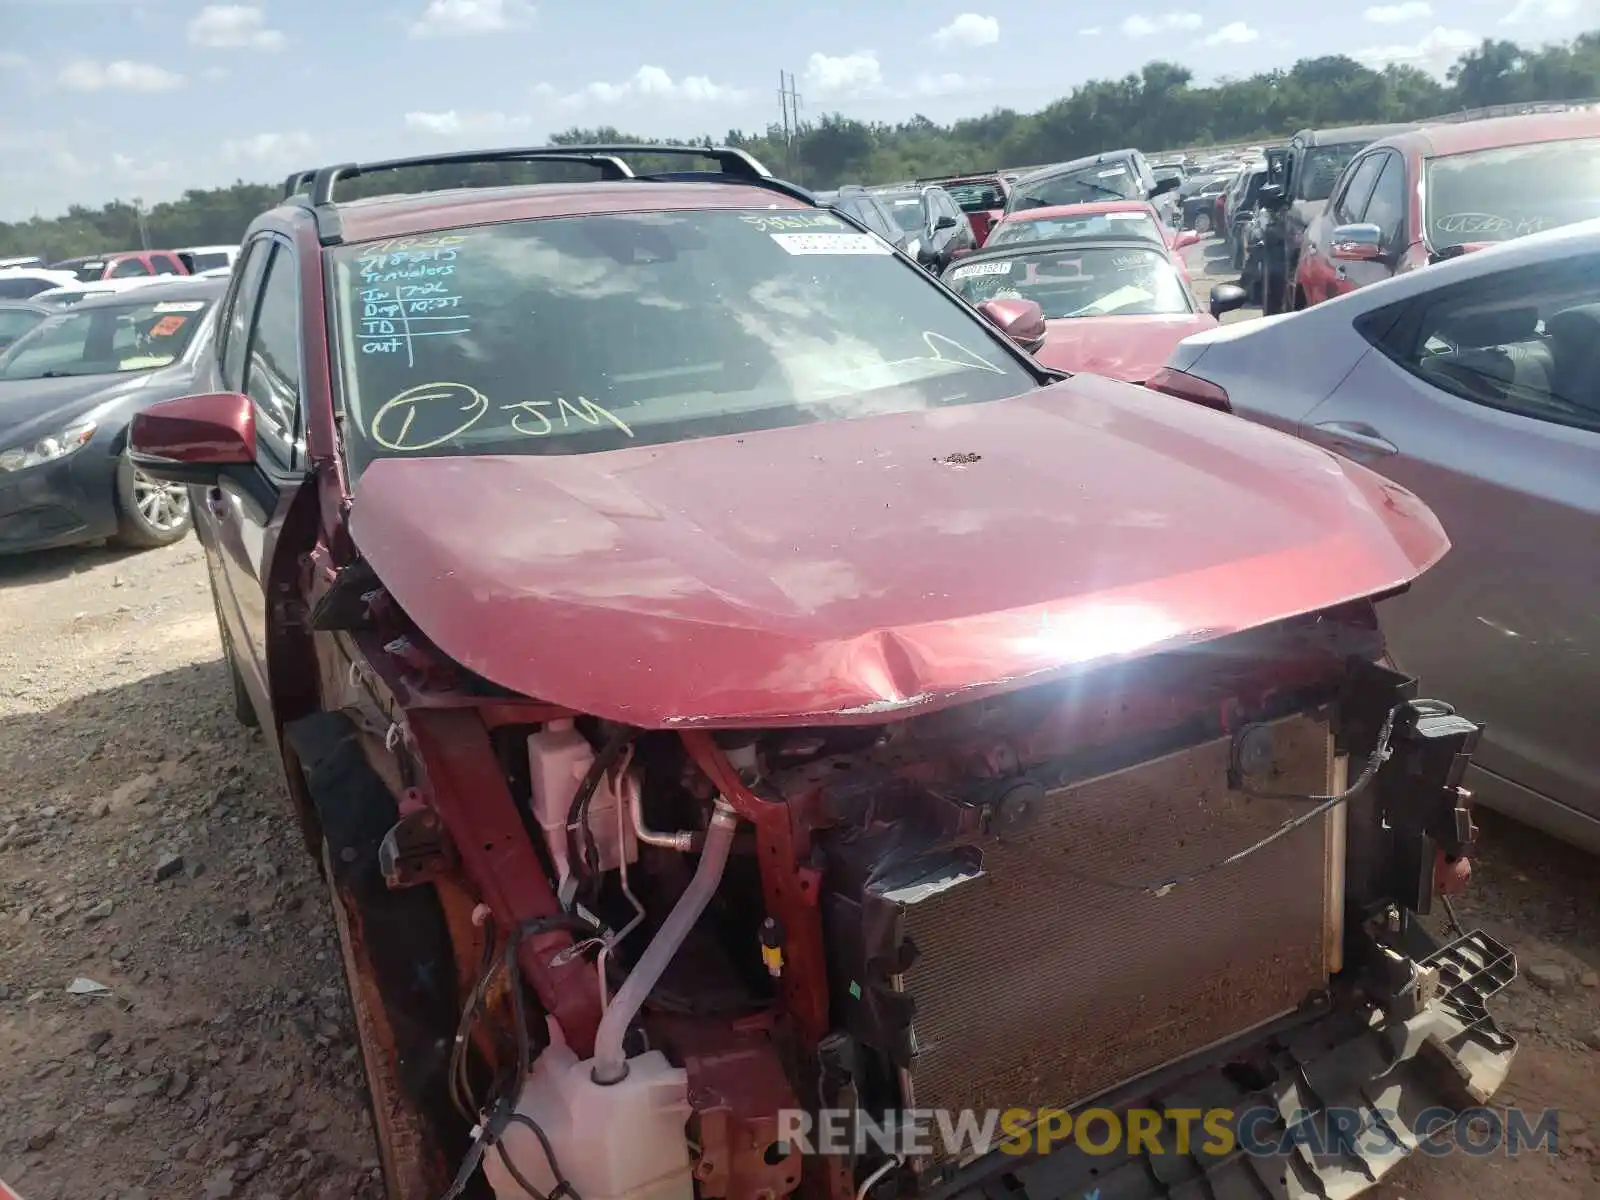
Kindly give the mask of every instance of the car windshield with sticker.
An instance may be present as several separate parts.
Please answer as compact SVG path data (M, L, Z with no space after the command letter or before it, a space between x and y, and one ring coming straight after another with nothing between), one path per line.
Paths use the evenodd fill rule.
M1127 237L1137 237L1165 246L1165 237L1152 211L1081 213L1048 218L1013 217L998 224L992 232L986 246L994 246L1032 241L1081 240Z
M1061 247L1038 251L1023 245L1014 254L959 263L944 273L943 280L974 305L993 299L1023 299L1038 302L1047 320L1104 316L1186 315L1195 311L1187 289L1165 253L1132 245L1121 247Z
M175 362L185 353L212 301L208 300L133 303L73 309L44 321L12 345L0 359L0 380L19 380L127 373L162 368Z
M583 216L526 220L341 247L330 252L337 297L337 353L346 444L357 471L377 456L508 453L567 454L996 400L1032 389L1038 381L983 322L876 239L825 211L774 208Z

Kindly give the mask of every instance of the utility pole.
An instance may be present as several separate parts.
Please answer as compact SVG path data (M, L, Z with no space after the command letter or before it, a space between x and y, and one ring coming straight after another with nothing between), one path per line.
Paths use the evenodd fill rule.
M143 206L141 198L135 197L132 202L135 212L138 226L141 245L141 249L146 250L150 248Z
M785 153L785 174L793 179L795 171L795 143L800 135L800 119L799 115L802 99L796 88L794 75L780 70L779 93Z

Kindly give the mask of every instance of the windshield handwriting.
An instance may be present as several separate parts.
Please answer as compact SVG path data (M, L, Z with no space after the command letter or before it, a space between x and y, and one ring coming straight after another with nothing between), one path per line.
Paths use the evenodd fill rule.
M762 232L779 232L813 230L819 228L838 228L843 224L839 218L827 213L803 213L805 214L741 215L740 220Z
M435 382L409 388L386 401L373 415L368 431L373 440L386 449L401 452L427 451L458 439L476 427L492 407L501 412L512 413L504 428L523 436L540 437L574 428L574 421L593 429L607 422L631 439L636 435L629 426L603 406L587 398L519 401L494 406L485 394L463 383ZM435 427L441 422L448 427L441 432Z

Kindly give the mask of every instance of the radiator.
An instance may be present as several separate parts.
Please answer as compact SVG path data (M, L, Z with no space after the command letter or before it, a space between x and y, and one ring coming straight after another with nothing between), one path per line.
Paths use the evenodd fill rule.
M1035 823L1014 844L984 842L980 875L954 888L902 892L899 926L920 951L912 966L892 982L912 1000L911 1059L900 1078L906 1107L964 1109L1072 1107L1119 1084L1294 1010L1337 969L1342 928L1343 808L1338 807L1245 860L1159 896L1107 887L1104 879L1138 883L1191 873L1252 843L1306 810L1305 803L1248 798L1226 785L1231 743L1223 738L1049 792ZM1274 771L1256 786L1276 792L1323 793L1343 782L1345 760L1336 758L1325 713L1288 717L1272 724Z

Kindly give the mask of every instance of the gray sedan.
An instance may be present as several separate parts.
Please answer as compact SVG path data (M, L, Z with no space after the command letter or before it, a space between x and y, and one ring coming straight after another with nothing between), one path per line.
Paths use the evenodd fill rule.
M1406 594L1383 604L1391 652L1397 663L1488 728L1468 780L1480 801L1600 853L1600 555L1600 220L1498 245L1349 293L1305 311L1200 333L1181 343L1152 387L1215 404L1222 391L1236 414L1292 433L1362 463L1414 493L1436 511L1454 548Z

